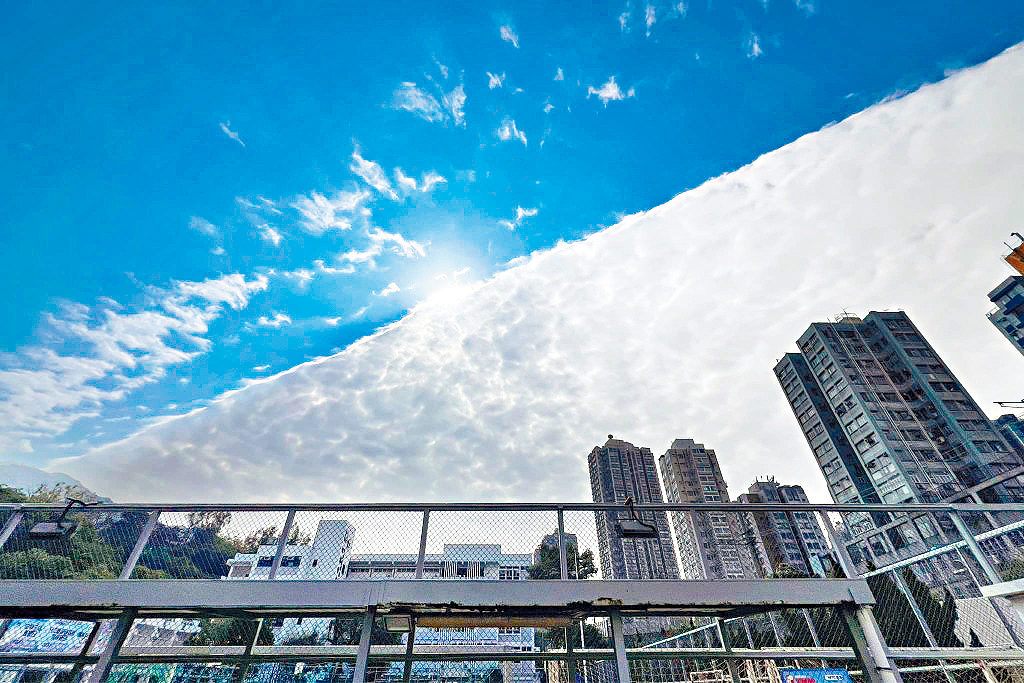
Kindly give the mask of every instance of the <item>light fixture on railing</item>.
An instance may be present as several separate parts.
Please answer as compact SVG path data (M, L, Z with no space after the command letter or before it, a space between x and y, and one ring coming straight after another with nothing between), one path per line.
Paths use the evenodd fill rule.
M627 538L658 538L658 530L655 525L640 520L635 511L632 497L627 497L624 503L630 515L630 519L618 521L615 525L615 531L620 537Z
M85 507L96 504L69 498L67 505L57 519L52 522L41 522L34 525L28 532L29 537L35 539L54 539L69 538L78 530L80 523L76 520L65 520L73 505L77 504Z

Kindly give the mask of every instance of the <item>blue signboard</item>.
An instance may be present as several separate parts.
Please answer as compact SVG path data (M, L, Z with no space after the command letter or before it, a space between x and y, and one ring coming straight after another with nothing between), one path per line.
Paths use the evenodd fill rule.
M780 672L783 683L853 683L851 677L846 669L836 668L819 668L815 669L785 669Z

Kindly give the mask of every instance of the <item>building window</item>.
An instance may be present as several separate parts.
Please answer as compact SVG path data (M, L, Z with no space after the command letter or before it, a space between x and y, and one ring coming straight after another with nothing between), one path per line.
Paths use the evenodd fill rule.
M283 556L281 563L281 567L296 567L300 566L301 560L301 556Z

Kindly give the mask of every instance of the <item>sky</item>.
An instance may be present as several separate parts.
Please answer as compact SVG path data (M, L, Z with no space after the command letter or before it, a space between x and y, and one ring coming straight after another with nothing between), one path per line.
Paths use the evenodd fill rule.
M346 7L311 2L267 9L232 3L14 7L0 34L6 73L0 84L0 185L5 207L0 335L0 459L68 473L115 500L587 500L586 452L612 434L662 453L674 438L694 438L717 450L733 495L767 473L806 487L816 501L828 496L770 369L810 323L846 311L905 308L983 406L1019 397L1024 363L985 318L987 292L1010 272L998 262L1003 238L1021 223L1023 60L1019 49L984 63L1024 39L1024 5L1003 2L874 4L771 0L666 4L613 3L555 9L546 4Z

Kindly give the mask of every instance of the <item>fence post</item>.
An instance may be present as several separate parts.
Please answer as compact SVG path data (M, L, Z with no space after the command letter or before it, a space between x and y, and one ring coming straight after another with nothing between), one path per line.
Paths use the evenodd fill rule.
M984 552L981 548L971 531L956 510L950 510L950 517L971 553L980 566L990 584L996 584L1002 582L1002 579L992 566Z
M283 555L294 521L295 513L295 509L289 509L279 541L268 577L268 580L274 580L282 562Z
M853 641L854 649L862 663L866 679L870 683L902 683L902 678L889 657L887 647L870 606L842 605L836 608L841 611Z
M372 635L372 630L374 622L376 606L370 605L364 615L360 640L358 647L356 660L352 683L365 683L367 667Z
M884 638L874 617L870 606L844 606L838 607L846 623L854 644L854 648L863 663L865 676L870 683L903 683L898 670L892 664ZM847 579L858 578L858 572L844 544L840 542L827 512L818 512L829 541L835 551L839 564Z
M133 607L125 611L118 619L108 642L94 668L90 674L87 683L104 683L110 673L115 658L128 635L137 612Z
M160 510L153 510L150 514L119 576L119 579L123 580L130 579L133 572L140 558L157 523L160 514Z
M732 653L732 648L731 637L727 628L720 617L716 617L715 622L723 649L728 653ZM726 662L727 667L733 683L741 683L741 677L736 659L730 657Z
M409 683L411 676L413 662L412 658L415 639L416 626L415 621L415 617L410 616L410 630L407 635L405 658L403 669L402 683Z
M559 506L557 511L558 542L560 562L560 577L563 581L568 579L567 551L565 539L564 526L564 512L563 508Z
M20 510L16 512L8 519L0 533L0 548L3 547L25 515L24 511Z
M415 579L421 579L423 574L428 534L430 509L423 511L422 523L420 540L416 564Z
M610 624L613 640L613 646L616 665L617 683L631 683L630 673L626 653L621 612L613 611L609 613Z

